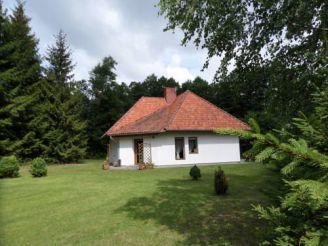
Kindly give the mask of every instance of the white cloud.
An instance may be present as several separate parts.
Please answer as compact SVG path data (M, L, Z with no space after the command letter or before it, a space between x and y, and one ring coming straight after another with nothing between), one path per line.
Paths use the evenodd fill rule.
M181 58L178 54L174 54L172 57L172 63L176 65L180 65L182 60Z
M73 60L79 62L78 65L80 67L84 67L93 68L99 61L95 58L88 54L85 50L81 49L74 49L73 47ZM85 69L75 69L75 78L80 80L81 79L85 79L89 77L89 71Z
M172 76L181 83L188 79L200 76L211 81L217 67L217 63L211 64L209 69L204 72L200 71L205 60L206 50L197 50L191 45L184 47L180 46L181 32L177 31L173 34L169 32L162 32L167 21L157 15L158 9L154 7L158 0L145 0L141 1L129 0L99 0L95 1L89 0L31 0L26 2L27 13L32 19L31 23L33 31L40 40L40 52L44 55L46 47L54 42L53 37L62 28L67 35L69 43L73 51L73 59L76 64L75 73L77 79L88 79L89 71L106 56L111 55L118 63L116 71L119 81L127 82L144 80L147 76L153 73L158 76ZM4 6L13 7L12 0L4 0Z
M174 67L168 66L166 69L166 73L167 77L172 77L180 83L185 82L185 81L190 79L190 80L194 79L195 76L191 74L191 73L187 68L181 67Z
M71 14L71 18L73 19L76 24L81 23L80 28L82 28L87 32L90 30L101 29L97 31L113 30L118 31L121 27L121 17L120 13L111 6L108 1L101 0L97 0L97 5L94 1L86 0L72 0L73 3L68 9ZM102 28L106 27L106 29Z

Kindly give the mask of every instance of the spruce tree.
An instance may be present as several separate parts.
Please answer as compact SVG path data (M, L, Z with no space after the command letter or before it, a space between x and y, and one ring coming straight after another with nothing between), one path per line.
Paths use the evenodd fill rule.
M252 148L247 154L248 158L252 158L258 162L275 165L280 172L285 186L279 199L281 201L276 206L266 207L259 205L254 207L260 218L269 222L272 227L270 240L273 245L327 245L328 239L328 222L327 218L328 210L328 166L327 143L325 136L327 136L328 102L328 85L323 90L314 95L315 110L309 118L301 118L295 119L292 123L299 130L298 134L294 134L284 131L278 131L279 134L271 132L263 134L260 128L254 120L250 121L253 131L236 130L228 129L217 129L216 132L223 135L238 135L243 138L252 140Z
M7 74L6 73L9 68L11 68L11 65L8 59L10 51L9 40L9 19L7 15L7 11L3 7L2 1L0 1L0 156L8 153L8 150L4 147L9 143L8 133L8 129L11 123L8 113L8 110L5 110L5 108L8 104L9 100L9 89L8 91L9 84L6 78Z
M71 57L72 53L67 43L67 38L65 33L61 29L55 37L55 45L48 47L47 54L45 58L49 65L47 69L47 76L55 83L60 84L61 87L66 83L70 82L74 76L73 72L74 66Z
M55 44L49 47L47 54L45 59L49 62L49 66L46 70L48 84L52 85L50 90L45 87L49 94L48 106L39 109L42 111L46 111L49 116L49 127L43 138L44 145L48 146L45 155L54 161L65 162L75 161L82 158L85 154L87 141L86 128L86 122L83 121L81 117L82 111L82 103L84 96L77 88L78 83L73 80L74 75L73 70L74 66L72 61L70 48L67 43L66 36L61 30L55 38L56 38Z
M34 129L29 128L29 123L35 115L33 111L33 106L36 102L32 95L33 85L37 83L40 79L41 69L37 46L38 42L31 30L29 23L30 19L26 16L23 3L17 1L17 5L8 19L1 3L1 18L0 22L1 27L0 58L0 65L1 97L1 105L0 114L1 118L0 127L1 134L0 147L0 155L14 154L24 159L33 157L36 151L32 148L35 134Z

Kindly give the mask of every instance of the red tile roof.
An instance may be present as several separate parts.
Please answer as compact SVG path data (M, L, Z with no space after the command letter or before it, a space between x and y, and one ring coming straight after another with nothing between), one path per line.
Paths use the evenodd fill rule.
M107 131L104 135L112 136L119 135L131 135L138 134L157 133L169 131L212 131L217 128L240 129L249 130L250 128L247 124L239 120L233 116L190 91L186 91L180 95L170 104L166 102L165 98L147 97L143 97Z

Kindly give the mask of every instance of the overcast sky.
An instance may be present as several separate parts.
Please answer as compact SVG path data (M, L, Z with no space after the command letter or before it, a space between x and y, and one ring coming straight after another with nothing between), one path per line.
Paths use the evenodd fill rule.
M164 18L158 16L158 9L154 6L158 0L54 0L25 0L26 13L31 19L32 30L39 39L40 54L44 54L48 45L54 42L54 34L58 33L60 27L67 34L69 43L73 53L73 59L76 64L75 73L76 79L87 79L90 71L104 57L110 55L117 61L118 65L116 71L119 81L127 82L144 80L146 76L153 73L159 76L173 77L181 83L188 79L200 76L207 80L212 81L217 64L211 63L209 69L201 73L201 69L206 57L206 50L198 50L192 45L185 47L181 46L181 32L163 32L166 22ZM15 0L4 0L4 6L10 10L15 6Z

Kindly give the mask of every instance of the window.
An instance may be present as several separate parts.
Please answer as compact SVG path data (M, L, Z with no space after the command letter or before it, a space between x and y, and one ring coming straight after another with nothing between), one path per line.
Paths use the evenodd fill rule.
M198 146L197 137L189 137L188 141L189 147L189 152L190 154L194 154L198 153Z
M178 137L180 138L175 138L175 156L176 160L181 160L185 159L184 144L184 138L182 137Z

